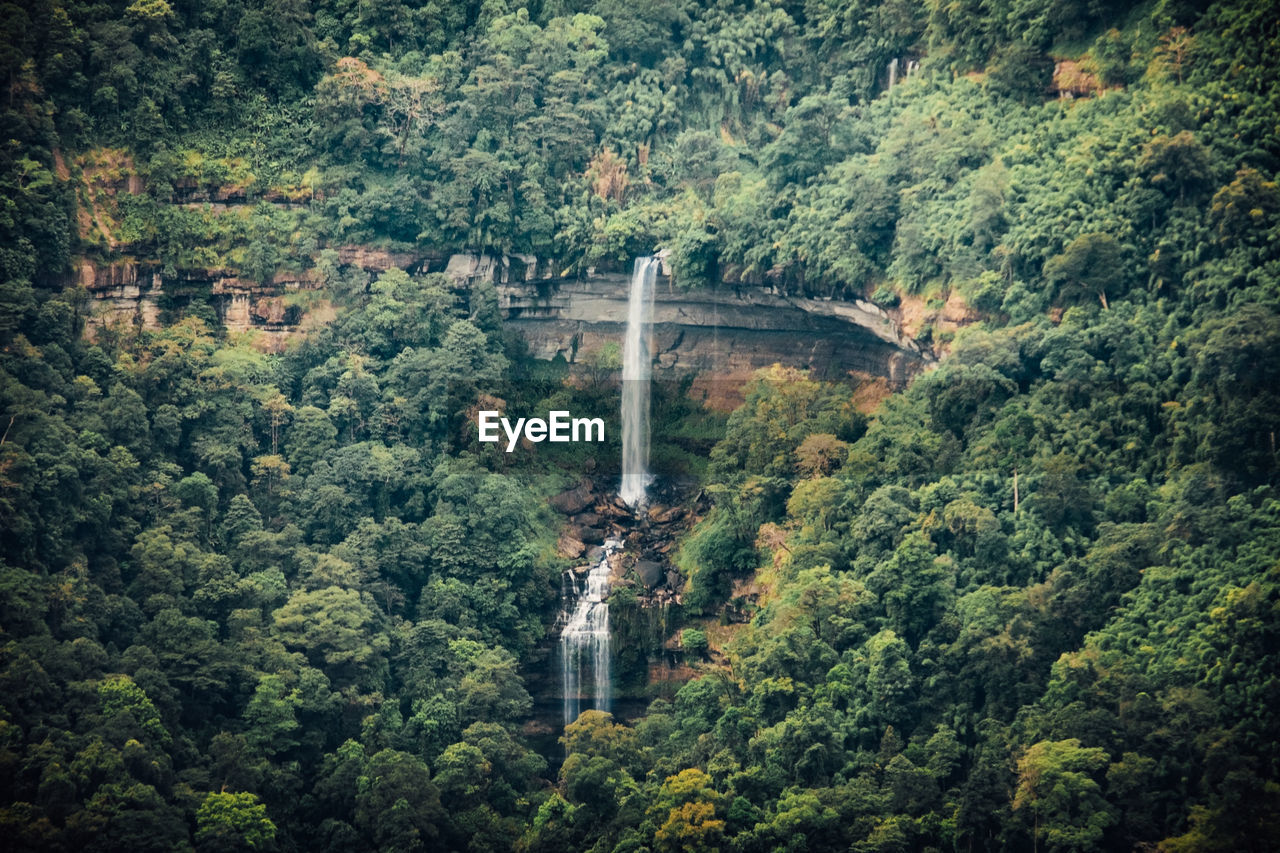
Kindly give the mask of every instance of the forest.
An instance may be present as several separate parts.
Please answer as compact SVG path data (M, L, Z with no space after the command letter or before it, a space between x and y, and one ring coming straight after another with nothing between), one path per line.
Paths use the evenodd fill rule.
M0 846L17 851L653 851L1270 851L1280 834L1280 6L1262 0L528 0L11 0L0 10L0 678ZM618 354L602 351L588 369L536 358L506 320L495 283L352 262L350 250L538 256L570 280L664 249L673 290L753 288L922 315L913 339L939 358L903 388L866 398L785 364L756 372L731 414L709 411L674 387L653 392L654 470L700 496L670 557L681 600L654 654L678 657L679 680L631 686L636 712L586 710L543 746L530 735L568 560L556 548L565 521L548 500L588 475L617 489ZM212 269L259 287L305 279L282 303L311 317L281 348L228 326L206 281ZM504 447L476 442L476 412L496 409L605 418L605 444ZM153 323L107 323L82 270L144 267L166 283ZM621 622L642 619L643 601L619 588L612 604ZM956 303L973 319L959 328L940 319Z

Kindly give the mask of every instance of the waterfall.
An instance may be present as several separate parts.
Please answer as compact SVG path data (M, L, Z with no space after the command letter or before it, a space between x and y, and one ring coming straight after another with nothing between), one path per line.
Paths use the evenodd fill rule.
M626 504L634 508L643 504L648 483L649 429L649 382L651 371L651 325L654 282L661 261L656 257L644 257L636 259L630 287L627 324L623 347L622 402L622 480L619 494Z
M585 666L591 667L593 708L608 711L611 703L610 636L608 596L610 570L609 557L622 548L622 541L613 537L605 541L599 559L589 570L584 588L579 589L577 576L569 570L562 579L560 653L562 670L564 724L575 721L582 709ZM622 477L619 496L632 509L643 507L648 480L651 349L651 331L654 282L662 260L657 257L637 258L630 286L627 323L623 347L622 400Z
M587 576L585 588L579 593L572 571L566 572L568 590L562 583L562 601L570 601L566 594L571 590L576 596L572 612L563 612L564 625L560 641L563 687L563 701L564 721L566 725L576 720L581 711L583 666L589 664L592 669L594 708L605 711L610 709L611 695L609 606L607 602L610 556L622 547L619 539L608 539L604 544L601 556Z
M889 62L887 67L888 75L888 89L892 89L897 81L898 63L898 59L896 57Z

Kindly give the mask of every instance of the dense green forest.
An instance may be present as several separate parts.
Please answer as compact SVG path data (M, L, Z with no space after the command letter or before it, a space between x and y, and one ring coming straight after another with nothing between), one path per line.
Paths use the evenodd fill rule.
M955 0L549 0L528 5L444 0L19 0L0 12L0 711L0 844L12 850L583 851L1274 850L1280 830L1280 7L1263 0ZM582 476L587 451L528 447L509 455L475 443L473 412L490 406L614 415L618 393L604 361L587 380L532 358L504 325L495 288L393 269L370 276L337 254L350 246L538 254L573 274L665 248L679 288L732 284L893 305L962 299L980 319L959 331L923 325L916 336L946 357L867 414L850 404L851 391L782 367L760 372L726 423L672 398L657 406L658 431L715 434L709 457L665 456L713 505L678 545L687 681L631 720L589 710L565 729L562 753L541 755L523 733L559 590L558 524L545 498ZM175 278L216 267L265 284L282 270L313 276L333 315L276 354L226 330L208 299L165 302L161 328L89 326L93 303L75 268L129 257ZM616 478L617 437L590 462ZM136 179L137 188L107 198L102 186Z

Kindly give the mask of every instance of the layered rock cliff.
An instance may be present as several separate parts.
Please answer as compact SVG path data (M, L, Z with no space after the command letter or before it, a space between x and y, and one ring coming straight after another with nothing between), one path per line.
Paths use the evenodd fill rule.
M679 377L697 373L708 398L730 403L755 369L775 363L809 370L816 379L878 379L881 386L899 387L935 355L902 330L920 327L902 311L893 316L865 301L839 302L783 296L760 287L728 287L683 291L661 278L653 310L658 376ZM82 192L79 225L84 254L77 263L77 280L95 299L94 318L86 328L91 336L108 324L154 329L196 304L209 306L229 332L254 332L256 344L269 352L284 349L291 337L329 321L333 315L317 265L319 246L283 265L267 280L259 281L234 268L234 251L208 252L211 268L172 268L139 252L125 237L120 199L144 192L143 182L126 153L105 149L81 155L75 162L75 179ZM551 360L560 354L572 365L595 365L605 345L622 341L627 308L628 278L620 273L566 278L557 260L524 255L445 253L424 248L404 252L357 245L333 247L328 263L373 277L393 267L412 273L443 272L460 292L483 280L497 284L506 321L527 339L534 355ZM201 210L208 227L246 213L248 197L238 183L209 189L179 182L171 203ZM299 205L274 190L257 201L287 211ZM73 177L64 162L64 178Z
M933 353L919 346L882 308L864 301L845 302L785 296L757 287L729 287L682 291L662 277L656 291L653 319L657 370L672 379L696 373L706 399L722 398L724 389L713 389L708 383L724 383L730 399L756 369L775 363L809 370L814 379L878 379L895 388L933 359ZM593 365L608 344L621 342L627 314L628 277L618 274L593 275L578 279L560 277L555 263L527 256L451 255L396 253L361 247L342 247L339 262L375 274L395 266L413 272L445 272L461 290L483 280L496 282L506 323L528 341L532 354L545 360L561 356L572 365ZM314 270L277 274L270 283L258 283L219 269L165 276L156 266L124 259L105 265L83 260L79 270L80 283L96 297L97 323L121 322L153 328L162 322L164 308L207 299L230 332L258 331L265 349L280 350L291 336L310 326L316 300L305 306L289 295L322 288Z
M775 363L809 370L815 379L878 378L898 387L932 359L880 308L864 301L842 302L783 296L763 289L722 287L685 292L672 287L669 280L660 280L653 310L655 367L674 376L696 372L727 381L744 381L755 369ZM628 279L620 275L602 275L580 280L509 283L498 288L507 325L521 333L536 356L547 359L560 355L571 363L590 363L607 344L621 341L627 313Z

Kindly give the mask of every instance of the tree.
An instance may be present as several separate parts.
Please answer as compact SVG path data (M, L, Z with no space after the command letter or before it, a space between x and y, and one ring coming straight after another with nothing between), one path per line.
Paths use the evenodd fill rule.
M286 752L299 744L295 734L299 726L296 717L297 708L301 703L298 691L287 689L281 676L274 674L264 674L259 677L254 694L245 709L244 717L249 726L245 734L245 741L264 755L273 755Z
M1106 827L1114 821L1115 815L1103 797L1100 786L1092 775L1106 767L1108 760L1102 749L1082 747L1078 738L1060 741L1040 741L1029 747L1018 763L1018 783L1013 802L1014 811L1027 808L1033 813L1032 839L1037 848L1042 839L1050 852L1095 850Z
M1126 283L1124 250L1114 238L1104 233L1089 233L1076 238L1059 254L1045 262L1043 273L1045 279L1058 288L1060 294L1070 295L1073 290L1082 290L1096 295L1105 309L1109 308L1108 291L1114 296L1122 294Z
M687 655L694 659L699 659L707 654L708 642L705 632L691 628L684 630L681 634L681 646L685 651Z
M369 684L378 673L389 644L388 637L379 630L375 613L356 590L330 586L321 589L296 591L274 615L274 632L287 646L303 650L313 662L341 684Z
M1275 391L1280 373L1280 337L1274 312L1259 305L1245 305L1228 316L1207 321L1198 335L1194 374L1194 404L1204 405L1207 422L1196 454L1214 461L1219 467L1249 482L1262 482L1280 468L1280 452L1277 448L1276 426L1280 411L1280 395Z
M502 815L518 815L525 802L525 797L534 781L546 765L542 758L522 744L507 728L493 723L476 722L464 729L461 742L450 745L437 761L434 781L440 789L443 802L459 809L474 806L478 797Z
M565 733L561 739L567 754L574 755L607 757L634 768L640 757L636 735L633 729L615 721L610 713L597 710L582 711L578 719L565 726Z
M267 817L266 807L258 802L258 797L251 793L210 792L196 811L197 826L195 838L198 850L221 851L264 850L273 848L277 826Z
M725 821L716 816L722 797L713 787L711 777L698 769L686 769L664 781L648 812L660 823L654 835L655 849L662 851L717 851L725 830Z
M528 712L531 700L518 673L516 659L504 648L488 648L471 640L454 640L449 647L455 661L452 666L459 677L456 694L458 708L465 719L506 724L511 724Z
M444 816L436 786L432 782L428 768L420 758L395 750L382 750L368 759L356 781L355 802L355 823L378 848L410 851L430 849L439 832L439 825Z
M948 603L951 582L945 559L937 557L931 542L922 533L910 533L901 543L890 558L879 566L867 579L868 587L883 600L889 623L908 644L917 645L939 619Z
M1214 194L1211 204L1211 219L1216 222L1220 241L1224 243L1252 243L1262 239L1261 235L1270 232L1276 216L1280 211L1280 183L1266 180L1263 174L1252 168L1245 168L1237 171L1233 180Z
M113 727L124 717L132 731L130 736L137 735L158 746L169 743L170 735L163 725L156 707L144 691L129 676L119 675L106 679L98 685L97 691L103 715Z
M397 168L402 168L405 164L411 139L422 136L434 118L444 110L444 104L439 95L441 86L437 79L430 77L420 77L391 73L386 76L386 86L380 91L386 125L385 132L395 149Z
M293 407L279 390L274 390L261 401L262 410L268 415L272 451L273 455L279 453L279 440L281 427L286 423L293 411Z
M891 630L885 629L867 641L866 648L868 660L867 687L870 692L871 704L869 709L875 719L887 723L904 724L909 718L910 704L914 697L915 686L909 663L909 649L906 643Z
M336 445L337 431L326 413L315 406L306 406L298 409L286 436L286 453L291 469L300 474L308 473L313 465Z
M806 437L796 450L797 467L803 475L813 478L826 476L842 464L847 454L849 445L828 433L814 433Z
M1138 170L1154 185L1166 192L1175 191L1179 204L1185 203L1188 193L1195 193L1208 188L1213 178L1213 171L1210 153L1189 130L1183 130L1172 136L1159 136L1144 145L1138 164Z
M85 803L85 808L69 817L66 829L70 841L88 853L104 853L126 849L148 853L187 848L190 843L189 830L180 810L166 801L153 786L126 778L122 781L108 783L99 787Z
M1191 34L1186 26L1174 26L1160 36L1158 47L1154 51L1153 66L1165 74L1176 77L1177 83L1182 84L1188 60L1195 54L1197 38Z

